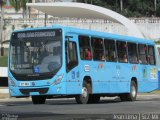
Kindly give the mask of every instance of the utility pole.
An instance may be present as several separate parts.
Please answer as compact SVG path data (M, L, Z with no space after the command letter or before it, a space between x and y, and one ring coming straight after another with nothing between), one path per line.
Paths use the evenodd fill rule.
M120 0L120 8L122 14L123 6L123 0Z
M156 17L157 5L157 0L154 0L154 4L155 12L155 17Z
M47 16L49 16L45 13L44 25L46 28L47 24Z
M1 10L1 19L0 32L1 33L0 36L1 34L0 39L0 44L1 52L1 56L3 56L3 43L2 45L3 39L3 19L4 15L3 6L3 0L0 0Z

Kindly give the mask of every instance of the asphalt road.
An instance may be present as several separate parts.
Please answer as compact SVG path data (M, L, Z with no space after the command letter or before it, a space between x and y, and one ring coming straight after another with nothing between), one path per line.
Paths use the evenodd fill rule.
M139 95L137 99L137 101L131 102L121 102L119 98L102 98L102 100L97 104L88 104L84 105L80 104L77 104L74 99L57 99L47 100L46 104L42 105L33 105L31 101L31 99L1 99L0 102L0 120L26 120L30 119L35 120L35 119L40 120L58 120L56 119L65 120L84 120L82 119L89 120L93 120L91 119L100 120L133 120L131 119L138 120L160 120L160 95Z

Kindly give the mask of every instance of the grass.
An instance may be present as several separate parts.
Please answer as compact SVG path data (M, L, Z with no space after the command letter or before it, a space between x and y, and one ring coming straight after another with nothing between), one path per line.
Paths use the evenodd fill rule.
M7 67L8 65L8 49L4 49L4 56L0 56L0 67Z
M160 90L154 90L156 91L152 91L151 94L160 94Z
M156 90L148 93L139 93L137 94L144 95L150 95L159 94L160 96L160 90Z

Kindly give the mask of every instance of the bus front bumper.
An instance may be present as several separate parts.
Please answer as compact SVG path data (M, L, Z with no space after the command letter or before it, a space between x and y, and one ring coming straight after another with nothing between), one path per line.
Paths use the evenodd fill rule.
M66 90L64 85L56 85L54 86L50 86L34 87L14 87L10 86L9 88L9 92L11 97L21 97L25 96L24 97L28 96L43 95L64 95L66 94Z

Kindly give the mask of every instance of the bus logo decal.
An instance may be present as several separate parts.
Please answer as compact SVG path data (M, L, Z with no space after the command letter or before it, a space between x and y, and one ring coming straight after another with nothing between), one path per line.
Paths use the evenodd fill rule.
M142 74L143 72L143 78L147 78L147 72L146 68L144 68Z
M137 66L135 65L132 66L132 71L135 71L137 68Z
M85 65L84 68L85 72L89 72L90 70L90 66L89 65Z
M72 79L75 79L75 71L72 71Z
M39 67L34 67L34 71L35 73L39 73Z
M104 65L105 64L101 63L98 65L98 69L102 69Z
M150 78L152 79L156 79L156 68L150 68Z

